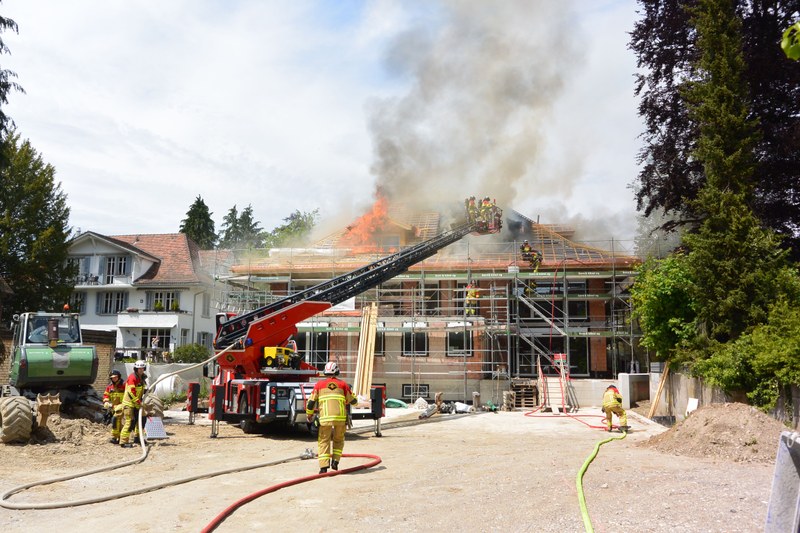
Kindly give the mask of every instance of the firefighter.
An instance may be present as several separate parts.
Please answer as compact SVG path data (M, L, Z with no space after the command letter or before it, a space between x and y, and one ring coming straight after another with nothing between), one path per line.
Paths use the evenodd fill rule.
M135 433L133 439L138 441L139 436L137 424L139 411L141 408L144 386L146 362L142 360L137 360L133 365L133 371L126 380L122 402L123 419L120 437L120 447L127 448L133 447L130 441L131 432Z
M345 439L345 433L348 413L347 406L356 405L357 401L348 384L338 378L339 372L338 364L332 360L325 364L323 373L327 378L316 383L307 403L306 408L307 420L312 423L315 410L319 411L318 446L318 456L320 468L319 474L327 473L329 467L334 470L338 470L338 464L341 458Z
M469 316L475 316L478 305L478 301L479 295L478 289L473 282L469 282L466 287L465 304L465 314Z
M108 441L113 444L118 444L122 425L122 402L125 389L125 385L122 379L120 371L113 369L109 376L111 382L106 388L103 395L103 406L106 411L108 420L110 420L111 428L111 439Z
M619 419L619 430L626 434L629 428L627 424L627 416L625 411L622 407L622 398L616 386L610 384L605 391L602 402L602 410L605 414L606 418L607 431L611 432L613 428L612 423L612 414L616 414Z

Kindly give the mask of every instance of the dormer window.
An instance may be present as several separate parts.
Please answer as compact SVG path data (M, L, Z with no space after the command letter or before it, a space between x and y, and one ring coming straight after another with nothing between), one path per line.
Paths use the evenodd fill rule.
M108 256L104 258L105 265L103 269L105 284L110 284L114 283L114 276L126 276L130 273L129 262L129 256Z

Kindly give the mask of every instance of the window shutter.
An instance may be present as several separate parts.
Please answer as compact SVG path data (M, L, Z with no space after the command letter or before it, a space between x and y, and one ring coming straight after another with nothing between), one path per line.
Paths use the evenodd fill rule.
M102 303L104 299L104 294L106 294L102 292L98 292L96 298L97 296L96 305L96 314L99 314L98 315L102 313Z

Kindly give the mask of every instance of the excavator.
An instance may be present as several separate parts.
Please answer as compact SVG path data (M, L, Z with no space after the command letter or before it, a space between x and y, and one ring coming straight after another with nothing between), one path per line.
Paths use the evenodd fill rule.
M313 388L310 380L320 375L319 370L306 362L288 345L292 336L298 332L297 324L367 290L391 279L470 233L479 234L498 233L502 225L502 217L494 214L491 219L469 220L430 239L342 275L293 294L240 316L222 312L217 315L217 332L214 343L219 370L214 377L209 396L209 418L212 422L212 438L217 436L220 422L238 424L245 433L264 432L267 425L279 422L293 427L299 424L306 424L305 403ZM380 435L380 420L384 415L385 388L373 386L368 400L369 409L356 418L375 420L375 434ZM197 406L188 405L191 418Z

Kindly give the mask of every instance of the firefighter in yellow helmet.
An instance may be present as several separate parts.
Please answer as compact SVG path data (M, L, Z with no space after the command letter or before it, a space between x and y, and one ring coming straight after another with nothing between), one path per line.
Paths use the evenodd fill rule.
M134 440L138 439L138 415L141 408L142 399L144 391L144 371L146 367L146 362L142 360L137 360L133 365L133 372L128 377L125 383L124 395L122 400L123 412L123 419L120 437L120 443L121 447L128 448L132 447L130 440L131 431L134 433Z
M112 370L109 377L111 382L106 388L103 395L103 406L110 420L111 426L111 439L108 441L114 444L118 444L122 425L122 402L125 389L125 385L122 379L120 371L116 370Z
M465 302L465 314L469 316L474 316L477 311L479 294L478 289L474 283L470 282L466 287Z
M629 428L627 424L627 416L625 411L622 407L622 398L616 386L610 384L605 391L602 402L602 410L605 414L606 418L607 431L611 432L613 427L612 422L612 414L616 414L619 419L619 427L621 432L627 433Z
M339 372L338 364L333 361L329 361L324 368L325 379L316 383L306 405L307 421L312 422L315 410L319 410L318 447L318 456L320 469L319 474L327 473L329 467L338 471L338 465L341 458L344 444L347 418L347 405L356 405L357 399L351 390L348 384L338 378Z

